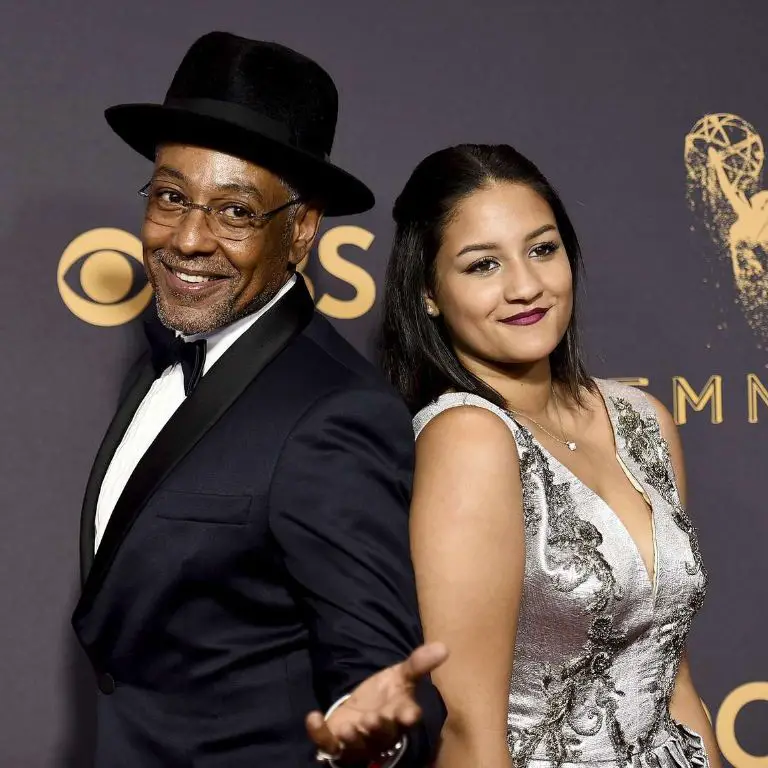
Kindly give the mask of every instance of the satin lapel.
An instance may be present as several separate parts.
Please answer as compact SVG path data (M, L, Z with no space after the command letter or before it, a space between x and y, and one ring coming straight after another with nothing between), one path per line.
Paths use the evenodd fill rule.
M273 360L309 322L314 312L314 305L303 281L299 279L294 287L241 337L203 378L193 394L185 400L139 462L117 503L107 526L86 581L76 611L79 615L87 611L105 578L121 544L154 491L170 472L223 415L269 362Z
M123 398L100 446L93 464L86 488L81 513L80 538L80 563L82 584L85 582L94 558L96 508L101 486L110 463L135 413L155 379L155 373L151 364L147 361L139 369L136 377Z

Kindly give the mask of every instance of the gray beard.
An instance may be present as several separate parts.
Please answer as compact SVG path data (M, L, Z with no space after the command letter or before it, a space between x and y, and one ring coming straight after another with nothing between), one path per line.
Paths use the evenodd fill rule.
M239 310L234 308L234 300L230 300L215 307L203 318L204 322L182 322L174 310L168 311L159 297L156 297L156 306L158 317L162 324L172 330L187 336L199 334L210 334L260 310L270 302L293 274L289 273L286 279L278 284L269 284L248 304Z

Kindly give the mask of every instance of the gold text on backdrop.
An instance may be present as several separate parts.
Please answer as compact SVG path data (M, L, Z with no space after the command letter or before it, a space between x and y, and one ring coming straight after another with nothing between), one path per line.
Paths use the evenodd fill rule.
M57 274L58 289L65 304L75 316L88 323L99 326L117 326L131 321L141 313L150 301L152 290L148 282L136 295L126 299L134 287L134 273L129 258L142 262L142 249L140 241L131 233L116 228L97 228L79 235L65 249L60 259ZM376 295L376 286L372 277L365 269L343 257L340 252L342 247L351 246L367 251L373 242L375 235L361 227L347 225L334 227L323 234L316 250L320 264L327 272L353 288L356 294L350 299L339 299L325 292L317 299L313 283L305 273L305 279L319 311L332 318L350 320L363 316L373 307ZM66 274L78 261L82 261L79 279L84 296L79 295L67 282ZM309 260L305 260L299 269L303 274Z
M689 383L686 377L678 375L672 377L672 393L673 413L676 424L685 425L688 421L688 410L689 406L694 412L702 412L709 406L710 423L721 424L724 420L723 396L724 382L722 375L713 374L701 388L697 389ZM746 405L745 409L748 423L753 424L759 423L761 411L768 409L768 388L756 373L747 373L745 377L746 391ZM616 380L637 387L649 387L650 379L646 377L611 377Z

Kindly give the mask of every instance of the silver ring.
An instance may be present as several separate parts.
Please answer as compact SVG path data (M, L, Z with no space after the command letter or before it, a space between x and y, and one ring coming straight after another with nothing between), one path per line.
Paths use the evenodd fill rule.
M339 751L332 755L321 750L317 750L315 759L319 763L334 765L336 760L341 759L345 745L339 740Z

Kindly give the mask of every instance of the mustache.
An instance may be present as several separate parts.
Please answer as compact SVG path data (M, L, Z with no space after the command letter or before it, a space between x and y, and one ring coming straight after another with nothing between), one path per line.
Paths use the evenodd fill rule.
M187 257L172 249L162 248L151 252L151 260L168 268L182 271L186 270L224 277L238 277L239 273L226 260L222 263L211 257L206 257L198 259Z

